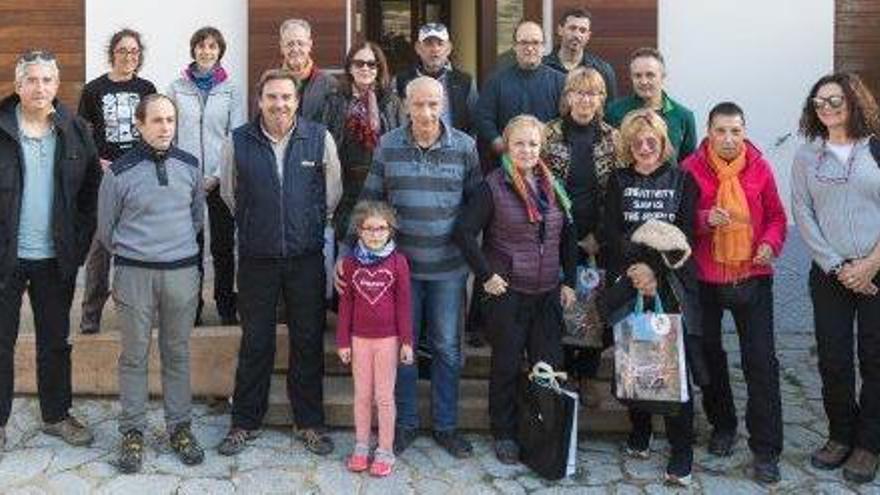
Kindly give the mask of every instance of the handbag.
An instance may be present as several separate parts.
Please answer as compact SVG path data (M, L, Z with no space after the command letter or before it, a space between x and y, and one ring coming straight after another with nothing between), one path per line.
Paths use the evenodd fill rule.
M652 412L663 414L673 414L680 409L680 405L690 400L687 374L682 319L680 314L664 312L660 298L654 296L654 312L644 312L644 297L638 296L633 311L623 319L614 325L615 361L615 396L622 402Z
M535 364L531 372L522 382L518 396L518 415L517 436L523 463L545 479L555 480L575 474L577 444L578 394L560 387L559 380L565 380L566 373L557 372L548 364L542 361Z
M605 325L598 308L597 301L605 286L605 271L596 267L595 257L591 256L588 265L578 265L575 290L576 296L575 303L563 312L564 328L562 343L566 345L599 349L603 348L603 335Z

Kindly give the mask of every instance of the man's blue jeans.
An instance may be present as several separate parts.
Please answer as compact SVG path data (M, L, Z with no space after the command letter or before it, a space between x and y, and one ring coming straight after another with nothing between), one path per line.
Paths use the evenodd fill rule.
M459 380L461 370L460 323L466 277L459 276L446 280L411 280L413 343L418 344L423 323L428 332L428 336L432 351L431 378L432 422L434 431L447 431L455 429L457 424ZM418 379L418 369L416 363L412 365L399 365L396 384L397 425L404 428L419 428L417 383Z

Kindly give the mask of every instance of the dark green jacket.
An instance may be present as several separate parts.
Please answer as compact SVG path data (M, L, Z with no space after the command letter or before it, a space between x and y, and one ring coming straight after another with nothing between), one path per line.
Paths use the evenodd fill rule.
M692 111L671 98L664 91L663 96L663 107L660 114L668 126L668 137L676 152L676 159L679 164L696 149L697 144L695 119ZM619 128L625 115L631 111L642 108L644 104L643 100L634 94L616 100L609 105L605 113L605 120L615 128Z

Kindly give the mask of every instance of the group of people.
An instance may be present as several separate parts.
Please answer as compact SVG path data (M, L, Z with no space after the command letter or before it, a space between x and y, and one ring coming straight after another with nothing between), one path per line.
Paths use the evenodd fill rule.
M308 22L290 18L279 29L282 67L264 71L255 90L256 114L246 121L242 96L221 64L227 41L214 27L199 28L190 39L191 62L164 95L138 75L146 51L139 32L127 29L114 33L107 48L111 71L84 86L77 117L56 99L60 72L54 55L41 50L24 53L15 66L15 92L0 104L0 232L0 448L12 405L14 350L23 291L33 304L43 431L78 446L94 440L89 428L71 415L69 315L78 266L87 264L81 332L98 333L113 259L112 295L121 324L119 469L127 473L141 469L145 448L148 355L152 325L158 322L165 421L171 446L185 464L202 463L205 454L190 426L189 335L202 316L201 286L206 205L214 270L214 298L223 324L242 324L230 430L217 449L223 455L239 454L258 436L267 408L279 313L290 329L287 385L297 437L310 452L325 456L335 448L325 429L322 382L327 282L332 278L338 294L337 354L353 370L355 443L346 467L384 477L419 434L415 348L423 341L431 347L431 425L434 440L455 458L472 456L472 444L457 430L461 346L468 278L473 272L475 296L467 309L492 347L488 408L496 457L503 463L518 463L516 390L524 365L540 361L589 376L596 354L565 352L562 345L562 311L576 303L576 267L592 257L607 271L608 297L599 302L607 317L638 297L659 297L664 309L682 314L687 367L712 427L708 450L719 457L732 455L738 423L721 335L722 312L729 310L736 323L747 390L746 419L755 480L775 484L783 442L782 415L773 322L773 262L782 250L788 224L771 165L747 136L745 112L731 101L710 109L705 138L699 143L693 113L665 92L665 58L653 47L634 50L629 65L634 95L618 97L614 70L587 48L593 18L578 8L558 18L559 46L542 58L545 32L534 22L518 23L513 36L514 64L497 69L478 94L474 78L451 64L452 41L445 26L431 22L419 28L416 65L392 76L382 50L371 41L353 44L339 79L318 68L312 58L313 36ZM880 113L874 98L855 74L839 73L819 79L805 100L799 129L807 142L796 154L792 177L792 212L813 259L810 282L829 439L810 459L820 469L843 467L844 478L861 483L874 479L880 450L879 342L871 329L880 307L880 199ZM693 457L693 406L690 400L664 417L671 448L664 479L673 484L689 484ZM651 456L652 411L632 404L625 454L640 458ZM328 226L335 232L336 260L325 259ZM373 405L378 413L378 445L370 450ZM861 392L857 398L853 334L857 336ZM664 228L645 233L648 222Z

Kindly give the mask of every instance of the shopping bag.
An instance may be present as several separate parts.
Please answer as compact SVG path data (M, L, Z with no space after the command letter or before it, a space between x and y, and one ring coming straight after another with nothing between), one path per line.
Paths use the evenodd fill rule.
M664 313L659 296L653 299L655 307L653 312L645 312L643 298L639 296L631 313L614 325L615 363L615 396L624 403L636 404L649 411L666 414L672 412L681 404L689 400L682 321L680 314Z
M518 395L518 439L522 462L545 479L554 480L569 476L575 473L577 446L577 416L578 394L560 387L559 380L565 380L565 373L555 372L551 366L544 362L539 362L534 365L531 373L524 379Z
M569 308L564 310L563 317L565 323L562 344L571 346L595 348L603 348L604 323L600 315L597 304L597 299L604 288L605 280L605 271L596 267L595 259L591 257L589 264L577 266L576 288L576 302Z

